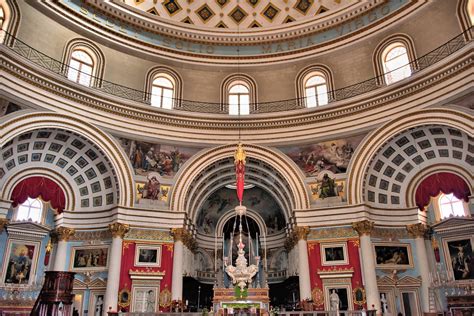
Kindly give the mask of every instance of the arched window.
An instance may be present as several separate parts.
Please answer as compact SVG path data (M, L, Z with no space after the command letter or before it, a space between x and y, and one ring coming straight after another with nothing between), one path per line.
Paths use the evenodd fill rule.
M382 55L383 61L383 67L386 84L391 84L398 81L410 76L412 72L409 62L410 63L406 47L403 43L393 43L387 47L384 51Z
M16 221L31 221L40 223L42 221L43 209L43 202L39 199L34 199L28 198L25 202L18 206L16 217Z
M438 199L438 204L440 215L440 219L448 218L454 216L466 216L465 211L464 202L455 197L452 193L450 194L441 194Z
M94 67L94 63L92 58L90 54L84 50L78 49L72 52L69 64L68 72L67 77L71 80L85 86L90 86Z
M168 109L173 109L173 101L174 97L175 85L173 81L170 77L165 74L158 74L153 80L152 84L151 93L151 105L157 107Z
M328 104L328 89L326 80L325 76L321 73L315 73L311 74L305 82L305 103L307 108L320 106Z
M228 93L229 115L248 115L250 112L250 89L242 82L237 81L231 85L229 89Z

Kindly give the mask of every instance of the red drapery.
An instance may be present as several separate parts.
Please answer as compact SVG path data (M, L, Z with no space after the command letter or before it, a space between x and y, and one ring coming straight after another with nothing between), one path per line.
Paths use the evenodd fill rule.
M52 208L57 210L59 214L64 210L65 206L65 195L62 189L54 181L44 177L35 176L23 180L16 185L13 191L11 198L13 207L15 207L20 204L24 203L29 197L34 199L35 198L41 197L44 201L49 202Z
M470 188L462 178L454 174L445 172L441 172L432 175L424 179L417 188L415 196L416 203L420 210L424 210L429 203L431 197L435 197L441 192L445 194L449 194L453 193L456 198L468 202L470 194Z

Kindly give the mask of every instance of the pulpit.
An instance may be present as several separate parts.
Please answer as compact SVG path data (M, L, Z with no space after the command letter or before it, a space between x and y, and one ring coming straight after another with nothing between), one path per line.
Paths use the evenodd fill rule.
M72 315L72 305L74 297L73 290L74 272L47 271L42 289L35 304L31 313L31 316L53 316L60 315L67 316Z

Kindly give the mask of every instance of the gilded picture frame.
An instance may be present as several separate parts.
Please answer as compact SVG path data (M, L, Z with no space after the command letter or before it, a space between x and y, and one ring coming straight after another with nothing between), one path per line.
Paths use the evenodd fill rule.
M104 271L108 269L109 255L109 251L110 245L96 245L92 246L73 246L71 251L70 266L70 271Z
M412 255L411 243L373 243L373 250L374 256L376 263L376 268L381 269L404 269L413 268L414 266Z

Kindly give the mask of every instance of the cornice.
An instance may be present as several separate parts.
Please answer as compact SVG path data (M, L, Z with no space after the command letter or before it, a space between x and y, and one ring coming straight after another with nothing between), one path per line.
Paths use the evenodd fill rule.
M146 109L144 105L132 101L125 103L122 99L104 94L90 88L81 87L57 75L47 72L13 53L2 45L0 50L6 54L1 59L1 69L16 79L4 81L6 86L11 83L9 91L21 90L17 83L22 82L21 88L32 90L32 95L41 94L56 101L36 104L58 112L66 111L90 122L109 129L150 137L156 137L173 141L185 139L191 142L223 143L233 141L237 130L241 129L243 141L265 144L291 142L315 137L317 129L324 129L325 134L341 134L345 129L353 131L355 125L365 126L365 129L376 126L399 115L406 113L406 105L410 103L410 110L425 108L436 91L451 89L457 90L469 88L461 82L470 76L469 66L474 58L472 45L429 68L414 75L404 83L382 88L354 98L337 102L322 109L306 109L274 113L254 114L247 118L242 118L238 121L225 115L194 113L176 110L169 111ZM218 139L214 131L220 131L222 136ZM459 84L447 80L455 77ZM394 109L395 102L404 105ZM427 93L427 89L432 89L433 93ZM381 112L392 113L382 115ZM110 118L109 122L103 118ZM359 124L354 119L360 120Z

